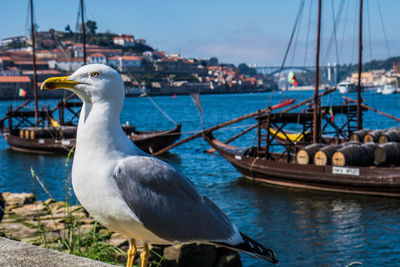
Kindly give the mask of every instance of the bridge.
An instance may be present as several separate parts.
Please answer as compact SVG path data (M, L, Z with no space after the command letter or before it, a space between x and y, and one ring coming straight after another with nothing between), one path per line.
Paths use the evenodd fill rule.
M265 75L272 75L279 72L281 68L280 66L256 66L255 68L257 72ZM315 66L286 66L281 70L286 70L293 69L300 70L313 71L315 70Z
M322 81L329 84L330 85L334 85L338 83L338 66L335 64L329 64L329 62L327 66L320 66L320 70ZM253 66L256 70L256 72L262 74L266 75L270 75L272 76L277 73L281 70L281 66ZM281 71L293 70L304 71L308 72L315 73L315 66L284 66Z

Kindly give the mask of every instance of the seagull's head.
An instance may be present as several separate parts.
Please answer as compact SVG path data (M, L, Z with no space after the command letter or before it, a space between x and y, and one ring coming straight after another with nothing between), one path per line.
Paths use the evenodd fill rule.
M80 97L84 103L88 103L111 102L120 104L121 106L124 98L124 86L122 78L118 72L109 66L101 64L89 64L81 67L70 76L60 77L55 77L45 80L41 86L41 89L46 89L50 90L59 89L66 89L70 90Z

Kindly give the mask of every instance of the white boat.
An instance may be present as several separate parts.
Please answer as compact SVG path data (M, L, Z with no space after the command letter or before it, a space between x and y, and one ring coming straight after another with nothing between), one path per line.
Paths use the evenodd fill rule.
M391 84L385 84L383 88L382 93L383 95L387 95L391 94L396 93L396 87Z
M133 86L131 87L126 87L126 96L139 96L147 93L147 89L144 87Z
M382 87L378 87L376 90L376 93L381 94L383 90L383 88Z
M353 92L355 92L357 88L357 86L353 83L346 81L344 81L338 84L339 90L340 93L343 94Z

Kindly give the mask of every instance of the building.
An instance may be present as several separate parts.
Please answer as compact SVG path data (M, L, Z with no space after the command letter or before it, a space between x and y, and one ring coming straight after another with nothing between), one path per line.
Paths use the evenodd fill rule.
M17 98L19 89L23 89L27 92L32 86L31 79L27 76L0 76L0 99L10 99L10 96L14 96L14 98Z
M10 46L14 43L14 44L18 45L22 45L26 43L28 39L26 36L17 36L13 37L10 37L2 39L2 43L1 44L3 47Z
M54 77L57 76L61 76L61 72L57 70L52 69L49 69L45 70L37 70L36 75L37 73L37 80L38 82L42 82L48 78ZM22 75L27 76L29 76L32 81L33 81L33 70L23 70L25 71L21 71Z
M141 67L141 61L143 57L139 56L115 56L113 57L109 57L108 60L108 65L112 66L120 71L133 71Z
M133 36L133 35L122 34L122 35L115 37L113 37L113 42L116 46L117 45L124 47L131 47L135 46L135 40Z
M52 67L54 66L56 69L69 72L72 72L78 69L79 67L83 66L83 59L81 58L61 58L53 60L52 60L48 62L49 66Z
M107 64L107 59L105 55L101 53L93 53L92 55L91 53L89 57L88 55L88 63L91 64Z
M22 71L23 70L33 70L33 61L30 57L30 59L22 60L14 60L15 67ZM45 61L36 60L36 69L39 70L49 69L49 66L47 62Z

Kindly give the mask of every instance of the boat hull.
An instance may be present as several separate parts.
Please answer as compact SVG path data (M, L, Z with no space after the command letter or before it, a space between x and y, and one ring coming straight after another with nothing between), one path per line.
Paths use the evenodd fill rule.
M235 148L229 146L215 139L209 140L209 144L216 150L227 160L248 180L281 186L326 191L370 195L400 197L400 167L355 167L343 168L328 166L301 165L294 162L289 162L285 159L279 160L265 159L249 156L235 152Z
M76 142L75 136L72 138L24 138L19 136L16 130L12 131L3 125L1 131L4 139L11 149L16 151L41 154L67 153L75 146ZM176 127L170 130L162 131L140 132L135 131L135 134L127 134L128 137L141 149L147 153L152 154L171 144L180 138L181 132L180 133L181 125L177 125Z

